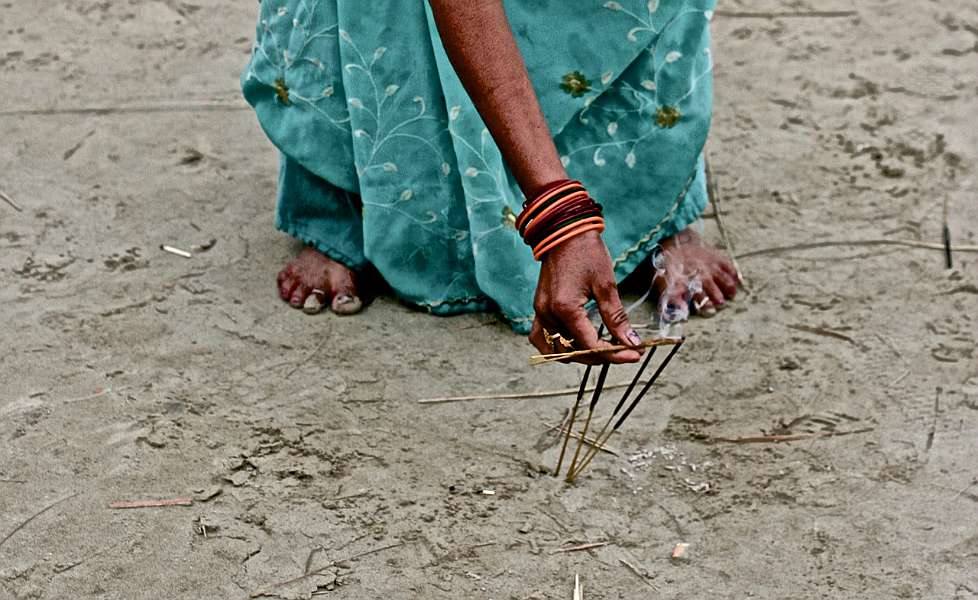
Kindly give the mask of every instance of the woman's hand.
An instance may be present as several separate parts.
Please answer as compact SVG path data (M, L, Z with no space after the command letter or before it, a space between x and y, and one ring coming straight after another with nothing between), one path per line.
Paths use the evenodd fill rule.
M577 236L559 246L544 256L534 304L536 314L529 340L541 353L547 354L572 350L548 342L544 330L551 335L559 334L565 339L574 339L573 351L611 346L600 339L583 306L590 300L595 298L603 321L615 340L626 345L636 346L636 350L623 350L611 353L579 357L576 361L589 364L638 362L643 351L640 347L641 339L631 328L619 296L609 253L598 232L591 231Z

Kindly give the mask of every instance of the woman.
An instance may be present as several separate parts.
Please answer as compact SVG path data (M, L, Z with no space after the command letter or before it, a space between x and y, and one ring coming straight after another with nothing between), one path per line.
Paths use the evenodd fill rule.
M714 0L533 1L503 0L407 0L364 3L352 0L264 0L255 51L242 79L244 92L269 137L282 153L276 226L308 245L278 276L279 295L293 305L315 311L328 297L336 314L356 313L362 306L359 274L371 264L402 299L440 315L497 308L518 332L529 332L532 344L546 353L570 344L579 349L604 347L584 308L592 298L614 340L635 347L588 360L638 361L640 339L630 327L615 285L660 246L663 260L656 284L663 310L682 317L688 302L705 314L715 311L736 294L737 275L731 263L689 228L707 204L701 153L709 128L712 86L708 27ZM594 227L577 227L568 238L537 257L526 244L524 201L531 204L572 177L583 183L593 201L582 210Z

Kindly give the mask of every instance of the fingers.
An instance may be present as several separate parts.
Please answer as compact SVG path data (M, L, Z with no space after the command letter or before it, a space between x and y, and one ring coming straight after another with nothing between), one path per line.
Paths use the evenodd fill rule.
M597 286L594 293L601 316L604 323L614 339L625 345L640 346L642 340L635 331L631 328L627 314L622 304L616 284L612 281L605 284Z
M552 319L562 323L568 333L575 341L575 349L592 349L612 346L613 345L600 339L583 306L573 307L558 307L557 313ZM640 353L635 350L621 350L616 352L585 356L573 360L586 364L602 364L609 362L618 364L637 362L640 358Z

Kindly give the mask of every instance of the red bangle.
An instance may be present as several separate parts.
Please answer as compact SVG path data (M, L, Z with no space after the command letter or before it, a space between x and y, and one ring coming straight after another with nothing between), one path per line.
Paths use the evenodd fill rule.
M561 229L567 225L582 219L601 216L601 207L589 198L585 201L564 207L549 218L545 219L541 218L535 219L527 231L524 239L529 246L534 247L538 245L540 241L554 231Z
M517 218L516 225L517 229L521 230L525 228L526 223L546 205L552 201L556 201L560 197L577 189L583 190L584 189L579 182L573 181L569 181L547 189L544 193L539 195L531 201L524 203L524 209Z
M598 222L591 222L593 219L587 219L555 233L567 232L546 244L542 244L534 249L534 258L539 261L549 251L570 239L589 231L595 230L600 232L604 230L605 226L604 220L599 217L594 219Z

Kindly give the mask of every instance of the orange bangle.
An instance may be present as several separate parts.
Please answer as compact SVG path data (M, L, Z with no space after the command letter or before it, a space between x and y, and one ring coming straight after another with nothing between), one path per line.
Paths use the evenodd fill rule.
M524 239L528 236L533 226L533 222L544 218L569 202L575 200L588 197L587 191L583 189L577 192L574 192L547 207L539 214L532 217L523 233Z
M556 232L537 245L534 251L534 258L539 261L542 256L554 248L567 241L585 232L595 230L604 231L605 227L604 219L600 217L593 217L575 223Z
M565 191L569 188L576 187L583 187L581 183L577 181L570 181L547 192L529 203L529 206L524 206L524 209L518 217L515 224L517 229L521 229L523 225L540 207L543 204L558 194Z

